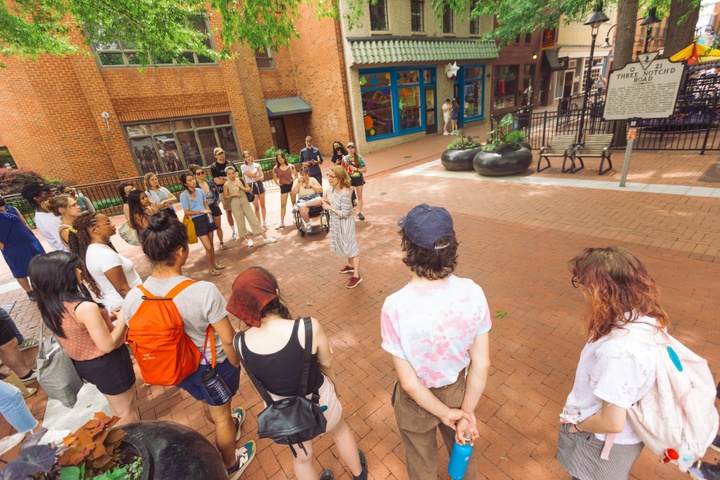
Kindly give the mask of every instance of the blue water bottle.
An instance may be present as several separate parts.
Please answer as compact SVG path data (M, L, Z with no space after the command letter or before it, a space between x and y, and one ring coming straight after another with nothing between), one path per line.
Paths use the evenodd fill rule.
M448 475L454 480L460 480L464 477L470 458L472 451L472 446L468 443L462 445L455 442L451 455L448 467ZM471 440L471 435L467 431L464 439L468 442Z

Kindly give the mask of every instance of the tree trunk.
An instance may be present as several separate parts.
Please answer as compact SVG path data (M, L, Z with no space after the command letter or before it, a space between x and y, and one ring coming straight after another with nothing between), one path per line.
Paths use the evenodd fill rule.
M663 57L668 58L689 45L693 42L695 33L695 27L699 18L699 5L691 10L693 1L691 0L671 0L670 11L668 21L668 30L664 48ZM680 18L690 10L687 20L679 25Z
M637 17L639 2L638 0L624 0L618 2L618 18L617 31L615 42L613 65L613 70L619 70L632 61L637 23ZM613 143L615 147L626 147L626 132L627 122L623 120L610 122L608 128L610 132L614 133L614 138Z

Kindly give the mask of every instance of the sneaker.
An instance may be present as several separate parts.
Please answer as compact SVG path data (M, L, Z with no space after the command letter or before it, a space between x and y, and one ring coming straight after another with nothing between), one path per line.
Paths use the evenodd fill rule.
M334 475L332 471L328 469L325 469L321 474L319 478L319 480L334 480Z
M250 441L235 451L235 463L232 467L227 469L228 479L231 480L237 480L253 459L256 453L256 445L254 441Z
M711 448L719 452L720 452L720 435L716 435L716 436L710 447Z
M237 240L238 236L236 230L232 230L231 239L232 240Z
M252 239L250 238L248 238L247 242L247 246L249 247L253 247L254 245L254 243Z
M442 134L446 136L449 135L450 135L450 133L446 131Z
M34 302L36 302L36 298L33 291L29 291L31 292L26 292L29 299L30 300Z
M355 288L358 284L362 282L362 278L360 277L353 276L350 280L347 285L347 288L350 289Z
M264 244L270 244L275 243L278 241L274 238L272 237L268 237L264 239Z
M340 271L339 269L339 273L345 274L346 273L354 273L354 268L351 266L347 266L346 264Z
M39 341L37 339L29 338L25 338L23 341L18 344L18 347L21 352L39 345Z
M19 377L23 384L27 385L36 382L37 375L37 371L35 370L30 370L30 372L24 377Z
M720 464L713 464L705 462L699 460L697 463L689 468L688 472L693 479L698 480L720 480Z
M269 229L268 228L266 221L265 223L264 221L262 225L265 230Z
M296 203L292 208L292 211L295 212L299 212L299 207Z
M308 233L312 233L313 228L311 224L309 223L307 223L305 229L307 234Z
M231 415L235 422L236 434L236 441L240 440L241 434L241 428L246 416L244 408L240 407L234 410Z
M365 219L365 218L362 213L358 213L357 216L359 220L364 221Z
M279 230L285 228L284 222L279 222L275 227L276 230Z
M367 480L368 472L367 460L362 450L358 449L359 456L362 469L360 475L356 476L352 476L354 480Z

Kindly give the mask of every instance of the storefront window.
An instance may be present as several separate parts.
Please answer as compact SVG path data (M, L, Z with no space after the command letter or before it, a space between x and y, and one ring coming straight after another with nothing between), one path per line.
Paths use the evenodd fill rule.
M485 69L484 65L475 65L473 66L463 66L460 78L456 86L459 90L461 96L458 100L462 109L462 121L481 119L484 115L484 75Z
M535 64L527 64L524 66L521 89L522 93L522 106L529 105L532 103L533 92L534 88L533 83L533 79L535 72Z
M225 150L228 160L235 161L239 160L238 152L240 149L237 143L231 117L227 114L211 117L195 117L179 119L166 119L153 123L123 125L138 172L142 174L153 172L158 173L185 170L190 163L209 165L214 162L213 149L219 146Z
M516 101L519 84L518 86L519 65L513 65L511 66L496 66L494 99L494 107L497 109L512 107L516 107Z
M361 71L359 77L363 107L363 121L367 140L371 140L421 131L425 126L427 121L426 117L427 101L425 96L429 91L433 98L430 102L434 102L434 88L427 89L424 87L434 87L435 79L435 68L425 68L397 69L392 68L379 71Z

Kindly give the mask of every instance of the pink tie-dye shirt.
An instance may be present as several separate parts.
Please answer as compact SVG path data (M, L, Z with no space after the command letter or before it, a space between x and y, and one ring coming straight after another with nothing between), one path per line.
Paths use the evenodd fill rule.
M394 356L406 360L411 364L422 383L429 388L437 388L452 384L458 379L458 373L470 363L469 351L476 335L487 333L492 325L488 304L482 289L471 280L452 275L446 279L431 282L427 284L409 284L387 298L382 308L381 319L382 348Z

